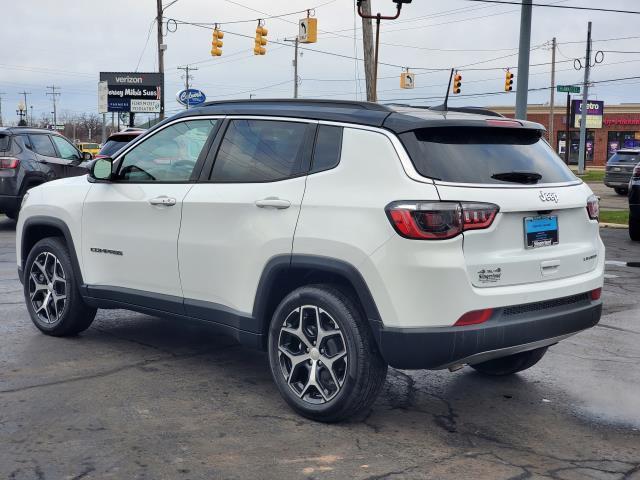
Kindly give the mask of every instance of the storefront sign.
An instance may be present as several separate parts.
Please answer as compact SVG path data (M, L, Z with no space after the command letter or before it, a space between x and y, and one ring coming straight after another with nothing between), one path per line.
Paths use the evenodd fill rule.
M589 100L587 103L586 128L591 129L597 129L602 128L603 124L604 106L604 101L597 101ZM576 128L580 128L582 100L577 99L572 101L571 109L573 118L572 125Z
M619 126L630 125L640 125L640 118L609 118L604 120L604 125L606 126L621 125Z
M145 73L135 72L131 73L121 72L100 72L99 101L99 111L104 112L161 113L163 75L158 73ZM104 89L105 83L107 88L106 95L106 108L105 110L104 98L105 94Z

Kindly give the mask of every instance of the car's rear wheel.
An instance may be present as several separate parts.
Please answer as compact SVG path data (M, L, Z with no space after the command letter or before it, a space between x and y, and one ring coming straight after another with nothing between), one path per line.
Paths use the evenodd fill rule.
M546 352L548 347L540 348L507 356L476 364L470 365L475 370L483 374L493 376L504 376L513 374L527 369L533 366L540 361Z
M283 299L274 314L269 333L269 358L272 375L281 395L292 408L303 416L319 421L334 422L346 419L360 412L365 412L375 400L385 380L387 368L364 317L353 301L341 291L328 285L313 285L299 288Z
M628 190L627 188L619 187L614 188L614 189L617 194L622 196L628 194Z
M88 306L83 301L79 292L67 246L61 238L55 237L50 237L41 240L34 245L29 254L24 266L24 295L28 311L35 326L45 334L55 336L68 336L77 334L87 329L91 324L96 314L96 309Z

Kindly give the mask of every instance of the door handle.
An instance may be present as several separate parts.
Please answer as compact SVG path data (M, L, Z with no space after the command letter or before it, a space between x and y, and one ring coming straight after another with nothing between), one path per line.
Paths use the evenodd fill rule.
M149 200L150 205L167 206L174 206L176 203L176 199L174 198L169 197L165 196L159 196Z
M267 197L267 198L260 200L255 201L255 205L260 208L266 208L285 209L291 207L291 202L287 200L276 198L278 197Z

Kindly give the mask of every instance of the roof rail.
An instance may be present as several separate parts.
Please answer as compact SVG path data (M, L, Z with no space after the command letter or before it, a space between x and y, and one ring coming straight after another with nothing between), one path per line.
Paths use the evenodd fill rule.
M378 103L357 101L341 100L309 99L290 99L292 98L278 99L260 99L222 100L218 100L202 103L202 107L231 104L244 104L251 105L262 104L266 105L271 104L275 104L308 105L324 106L338 108L343 108L348 107L369 110L391 112L392 110L387 106Z
M497 112L482 107L467 106L463 107L448 107L446 111L451 111L463 113L477 114L491 116L500 117L504 117L503 115ZM444 105L437 105L439 106L427 107L429 110L440 111L444 111Z

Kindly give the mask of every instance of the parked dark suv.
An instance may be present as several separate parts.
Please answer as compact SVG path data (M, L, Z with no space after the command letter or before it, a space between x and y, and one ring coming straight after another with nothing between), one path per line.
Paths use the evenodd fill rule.
M0 212L13 219L17 216L25 192L37 185L60 178L86 174L88 165L84 162L92 158L91 154L81 152L68 140L58 133L43 129L20 127L0 128Z
M629 208L630 212L629 219L629 233L632 240L636 241L640 241L640 163L638 163L634 169L632 177L629 183Z
M640 160L640 149L620 149L607 161L604 182L605 185L614 189L617 194L625 196L628 192L628 186L634 167Z

